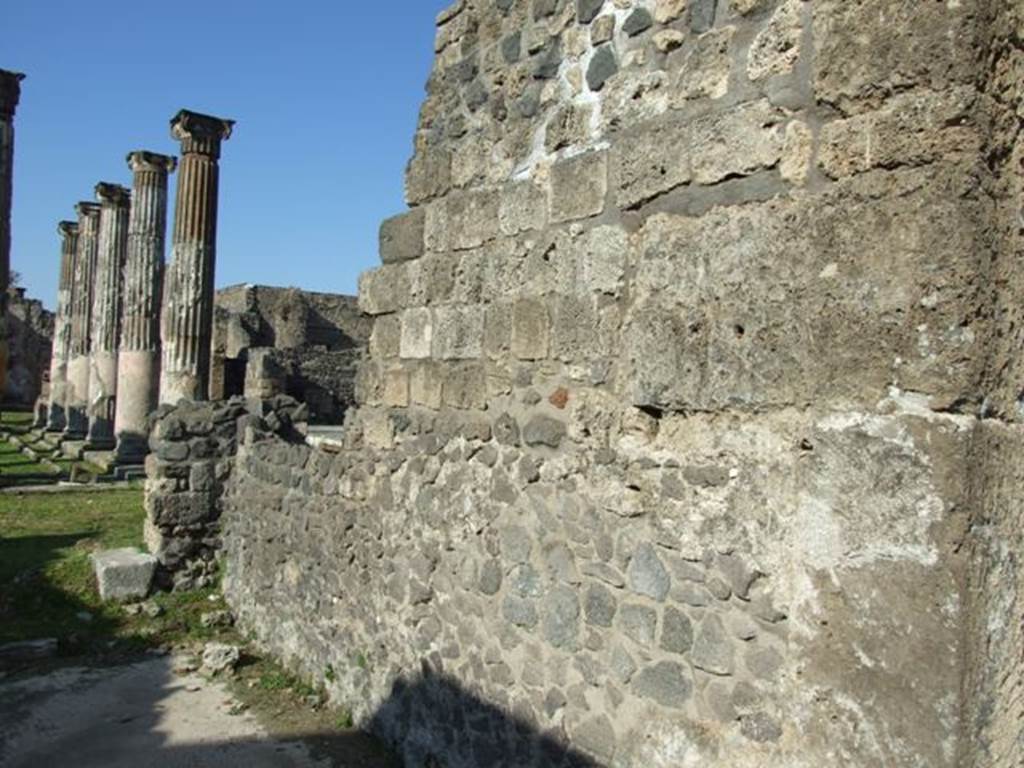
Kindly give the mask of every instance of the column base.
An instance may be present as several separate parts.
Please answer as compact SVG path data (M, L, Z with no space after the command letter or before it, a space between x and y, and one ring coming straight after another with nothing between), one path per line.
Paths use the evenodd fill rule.
M88 437L84 446L84 450L89 451L113 451L116 445L114 438L106 438Z
M146 458L149 453L147 441L126 440L122 438L117 443L114 454L115 461L119 465L140 465L144 464Z

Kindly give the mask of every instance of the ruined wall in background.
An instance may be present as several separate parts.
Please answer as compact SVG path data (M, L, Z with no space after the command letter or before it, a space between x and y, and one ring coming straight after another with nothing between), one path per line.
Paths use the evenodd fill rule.
M312 422L339 424L348 406L354 402L355 368L366 347L372 324L371 319L360 312L354 297L264 286L242 285L219 290L216 296L212 385L213 399L222 399L245 393L257 399L286 393L308 404Z
M1012 447L1020 440L1017 195L1019 60L1004 4L886 0L461 0L438 17L437 54L407 176L409 212L381 226L381 267L362 276L359 302L376 319L343 447L311 448L288 430L250 429L239 442L222 498L225 591L243 629L331 691L361 722L400 745L409 765L782 766L941 766L1013 764L1019 679L1019 505Z
M54 328L54 314L46 310L40 301L25 298L24 289L11 288L7 305L6 331L8 336L8 367L5 390L0 398L4 403L22 406L34 406L42 393L49 374L50 359Z

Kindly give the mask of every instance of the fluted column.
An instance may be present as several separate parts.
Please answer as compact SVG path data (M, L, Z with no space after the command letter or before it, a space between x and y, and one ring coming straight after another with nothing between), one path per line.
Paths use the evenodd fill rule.
M89 368L92 309L100 223L100 206L91 202L81 202L75 207L78 214L78 240L72 273L70 349L66 381L66 419L65 436L70 439L83 439L88 431Z
M10 273L11 215L13 184L14 137L14 117L20 96L20 83L24 78L23 74L0 69L0 398L6 391L8 357L6 319L7 301Z
M66 427L67 368L70 354L71 328L71 303L72 281L78 238L78 223L63 220L58 226L58 232L62 238L57 303L54 321L54 333L51 357L50 380L50 393L45 426L48 431L62 432Z
M181 142L181 159L177 187L171 261L166 276L161 334L162 348L162 366L159 398L161 403L175 403L180 399L205 400L208 396L212 332L220 146L231 134L233 121L182 110L171 121L171 135Z
M127 188L112 183L98 183L94 191L101 206L99 239L91 326L88 441L91 448L107 449L114 447L114 424L117 384L118 348L121 318L121 293L127 245L130 193Z
M148 448L147 418L158 405L160 369L160 330L166 230L168 176L176 167L176 158L141 151L129 154L127 160L134 174L129 222L127 256L124 274L123 312L118 364L118 387L115 422L117 460L122 463L135 463L143 460Z

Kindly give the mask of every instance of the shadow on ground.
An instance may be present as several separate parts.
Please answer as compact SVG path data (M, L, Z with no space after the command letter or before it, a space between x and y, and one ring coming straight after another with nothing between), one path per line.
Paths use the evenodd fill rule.
M0 767L27 768L68 760L78 768L135 768L140 765L156 768L243 766L250 768L440 768L444 766L549 766L598 768L599 764L566 746L558 737L547 735L465 691L450 680L427 676L413 683L397 682L392 695L371 719L371 728L402 740L398 747L405 761L389 752L374 738L353 730L303 734L301 739L277 740L269 736L249 712L237 712L225 687L191 675L175 676L170 657L157 657L118 667L103 669L66 668L43 675L0 683Z
M114 636L119 623L111 617L98 612L73 593L52 582L47 573L47 566L62 559L62 552L95 538L95 532L84 531L79 533L0 538L0 644L46 637L58 639L62 655L82 652L92 639L104 641ZM19 659L0 653L0 671L17 667Z

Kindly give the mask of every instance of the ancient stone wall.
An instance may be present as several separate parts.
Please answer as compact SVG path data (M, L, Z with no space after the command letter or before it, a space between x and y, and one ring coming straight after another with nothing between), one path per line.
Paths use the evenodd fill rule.
M358 301L375 322L342 447L312 448L283 424L248 424L220 498L226 593L243 628L332 693L359 721L399 744L410 765L788 766L1012 766L1020 740L1020 482L1013 457L1019 441L1020 57L1020 14L1003 3L818 0L460 0L438 18L437 54L405 184L411 210L381 226L381 267L363 275Z
M996 206L994 238L996 256L985 279L997 289L990 330L985 340L990 411L1012 425L989 419L979 433L968 465L971 487L969 554L971 562L968 594L969 640L964 691L964 721L969 740L962 765L980 768L1006 768L1019 765L1024 753L1024 527L1024 476L1019 459L1024 443L1019 424L1022 413L1020 348L1024 342L1021 301L1024 290L1024 261L1024 8L1018 3L993 3L990 9L990 27L993 33L983 59L987 74L981 90L990 123L984 154L990 173L984 177L985 188Z
M23 289L10 289L7 305L6 325L8 353L8 366L5 390L1 399L7 404L23 406L34 406L42 393L49 375L51 350L54 330L54 314L46 310L40 301L26 298Z
M237 445L237 432L245 427L246 403L240 398L220 403L183 401L177 406L162 406L151 416L150 452L146 458L146 517L144 537L148 548L159 560L161 578L166 586L185 588L210 585L214 576L216 554L220 546L220 521L225 483L230 475Z

